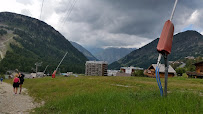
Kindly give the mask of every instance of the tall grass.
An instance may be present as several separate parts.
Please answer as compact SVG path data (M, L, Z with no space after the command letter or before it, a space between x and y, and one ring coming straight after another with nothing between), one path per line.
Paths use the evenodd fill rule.
M35 109L35 113L74 113L203 113L203 98L200 93L203 93L203 80L197 79L190 79L181 77L169 78L168 91L168 97L160 97L159 91L156 83L156 79L152 78L142 77L110 77L88 76L81 76L79 77L57 77L53 79L50 77L34 79L26 79L25 82L24 87L28 88L30 95L34 97L36 101L42 101L42 100L46 102L44 106Z
M200 97L197 95L192 94L194 93L175 93L169 94L169 96L165 98L161 97L155 92L151 91L134 93L129 91L129 92L107 91L103 91L98 93L92 94L83 94L67 96L63 98L57 100L53 100L43 107L37 109L37 113L91 113L198 113L202 112L201 101Z

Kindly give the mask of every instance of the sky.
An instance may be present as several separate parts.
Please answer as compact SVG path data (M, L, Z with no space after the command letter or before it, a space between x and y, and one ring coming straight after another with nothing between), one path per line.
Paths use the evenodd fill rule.
M175 0L1 0L0 7L0 12L8 11L33 17L41 20L52 26L69 40L77 43L81 45L86 48L103 48L114 47L135 48L139 48L145 45L160 36L163 26L166 20L170 18L171 13ZM203 34L203 23L200 21L203 20L203 0L179 0L176 8L174 16L172 21L175 27L175 34L188 30L195 30Z

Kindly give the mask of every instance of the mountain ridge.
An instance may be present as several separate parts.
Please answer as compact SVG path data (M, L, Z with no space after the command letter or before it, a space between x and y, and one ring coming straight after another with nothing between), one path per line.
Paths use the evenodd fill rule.
M77 49L81 52L91 61L92 60L93 61L97 61L98 59L92 55L89 51L77 43L72 41L69 42Z
M197 56L203 56L203 36L199 33L197 31L193 31L189 30L191 31L187 31L176 34L173 38L173 42L171 54L168 56L170 61L180 59L186 56L192 56L190 55ZM156 48L159 38L157 38L148 44L134 51L117 61L109 65L109 68L112 69L118 69L122 66L136 66L146 68L151 64L154 63L156 63L158 55Z

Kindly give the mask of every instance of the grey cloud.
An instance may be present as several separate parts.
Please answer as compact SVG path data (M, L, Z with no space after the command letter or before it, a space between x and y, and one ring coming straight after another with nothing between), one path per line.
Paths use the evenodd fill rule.
M22 11L21 9L21 13L28 16L32 16L31 12L27 9L23 9Z
M119 43L121 38L122 37L116 36L119 38L116 40L110 41L111 37L107 35L113 35L126 34L127 37L134 36L138 36L132 38L136 38L135 39L139 37L144 38L153 39L157 38L160 34L165 21L170 18L171 13L175 0L86 0L84 1L78 1L69 18L66 18L68 22L75 23L76 29L72 31L71 35L71 39L79 41L81 44L83 40L84 41L92 46L91 40L86 42L83 38L83 34L87 35L93 39L97 39L100 44L96 45L116 45L114 44L123 45L128 45L128 43ZM202 13L202 6L203 0L179 0L174 17L173 22L175 26L175 32L181 32L186 22L194 11L198 10L201 15ZM56 8L56 12L60 14L64 14L64 12L68 12L67 8L72 3L68 1L62 0L59 6ZM80 31L81 23L85 23L86 29L85 31ZM95 35L92 34L98 31L102 31L107 34L103 35L102 32ZM100 41L100 40L105 38L110 40L104 40ZM203 18L202 16L199 16L201 21ZM73 35L75 31L77 35ZM201 25L200 21L197 23ZM78 30L80 33L78 36Z
M32 0L16 0L16 2L27 5L30 4L32 4Z
M152 32L152 28L156 28L157 24L161 22L156 20L158 20L162 19L162 20L170 16L166 15L159 15L160 13L164 11L164 10L161 10L155 6L155 4L157 5L161 4L161 5L165 2L159 2L164 0L154 0L147 2L146 0L141 2L139 1L132 0L118 1L113 0L107 1L108 0L101 2L93 2L94 4L93 5L82 7L81 5L79 12L75 12L75 13L71 15L70 21L80 22L78 21L87 22L92 29L93 30L97 30L102 29L109 32L116 33L122 33L134 35L138 35L146 37L147 36L151 36L152 34L148 35L145 33L150 33ZM165 6L167 6L167 3L165 3ZM173 3L171 3L172 7Z

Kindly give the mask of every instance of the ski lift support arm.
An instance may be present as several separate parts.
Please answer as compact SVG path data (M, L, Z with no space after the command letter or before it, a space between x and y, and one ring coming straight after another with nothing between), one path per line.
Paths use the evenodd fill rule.
M167 90L168 74L168 54L172 53L171 52L172 42L173 37L174 27L173 23L171 22L173 18L173 17L176 7L178 0L176 0L174 4L174 5L170 18L170 20L166 21L166 22L162 31L162 33L159 40L157 47L157 50L159 53L157 64L156 68L160 69L159 68L161 57L162 56L164 57L165 69L165 80L164 95L167 96ZM161 84L161 82L157 81L158 85L158 86L161 86L161 87L159 87L160 89L161 95L161 97L163 93L162 87ZM160 81L160 77L158 77L159 79ZM157 71L156 73L158 73Z

